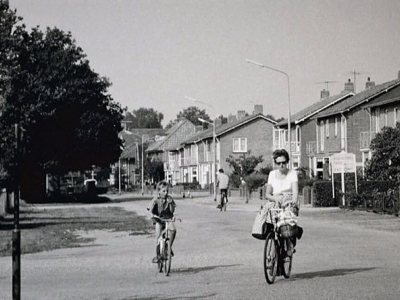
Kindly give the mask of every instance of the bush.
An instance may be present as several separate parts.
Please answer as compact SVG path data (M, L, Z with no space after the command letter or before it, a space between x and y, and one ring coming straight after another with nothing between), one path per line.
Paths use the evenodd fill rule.
M335 198L331 197L333 196L332 191L332 185L331 181L317 181L313 183L314 195L314 201L313 206L318 207L323 207L338 206L339 195L340 189L339 190L336 184L335 187Z
M178 183L176 184L184 187L184 190L200 190L201 188L200 184L197 182L194 182L190 183Z

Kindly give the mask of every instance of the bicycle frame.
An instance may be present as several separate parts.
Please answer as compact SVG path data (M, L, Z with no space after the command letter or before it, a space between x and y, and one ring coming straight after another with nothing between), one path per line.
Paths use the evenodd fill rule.
M282 276L282 275L286 278L290 277L292 262L292 257L287 257L285 254L285 238L282 237L277 226L278 217L279 213L284 210L281 208L271 208L268 213L269 213L270 221L274 228L272 232L267 235L265 247L264 252L264 271L266 280L270 285L274 282L276 276ZM271 249L273 251L270 253Z
M169 224L178 220L181 221L181 219L177 218L168 219L164 219L154 215L153 218L161 221L165 223L165 227L162 230L156 246L157 252L158 252L160 257L158 263L158 267L160 272L164 271L165 275L168 276L170 272L171 264L172 257L171 242L169 235L170 230L169 228Z

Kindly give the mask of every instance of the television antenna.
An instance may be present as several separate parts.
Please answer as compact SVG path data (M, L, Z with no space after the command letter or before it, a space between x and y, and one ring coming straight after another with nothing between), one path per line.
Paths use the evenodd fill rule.
M316 82L316 84L326 84L326 90L329 91L329 84L332 83L336 83L339 81L323 81L319 82Z
M362 72L360 71L358 72L355 70L351 71L347 74L352 74L353 76L354 89L354 93L356 93L356 81L357 75L365 74L369 74L366 72Z

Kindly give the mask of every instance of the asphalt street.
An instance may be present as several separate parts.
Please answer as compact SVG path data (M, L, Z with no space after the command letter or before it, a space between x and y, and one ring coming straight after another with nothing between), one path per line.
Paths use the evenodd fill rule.
M293 264L292 276L289 280L279 276L273 285L266 284L263 272L262 259L264 243L251 237L251 229L256 212L260 205L260 200L253 199L247 204L240 198L230 199L227 212L220 212L211 198L177 199L177 214L183 221L177 224L177 237L173 248L175 253L170 277L160 273L151 261L155 253L154 235L133 235L134 228L129 232L98 231L92 232L81 232L81 236L91 236L97 239L84 247L23 255L21 259L22 289L22 299L87 299L118 300L141 299L385 299L400 299L400 268L399 233L374 230L346 223L313 218L311 213L302 216L301 212L319 210L306 206L301 208L299 224L304 227L304 235L298 243ZM12 299L11 289L12 257L2 257L0 261L0 299ZM96 204L100 206L118 206L150 217L146 209L148 200Z

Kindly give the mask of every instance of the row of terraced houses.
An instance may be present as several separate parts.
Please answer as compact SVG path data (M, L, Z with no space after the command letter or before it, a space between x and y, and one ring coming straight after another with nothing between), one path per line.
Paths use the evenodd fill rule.
M343 151L355 154L357 167L363 169L366 161L371 155L370 143L376 133L386 126L393 126L400 121L400 70L397 79L377 85L368 78L363 91L354 94L354 83L349 80L345 85L344 91L337 95L330 96L328 91L323 90L318 101L291 116L291 133L288 132L288 121L284 120L278 123L264 115L260 105L256 106L253 114L246 117L244 111L239 111L237 116L229 116L228 123L222 124L215 120L215 146L213 142L213 127L206 130L200 130L188 120L181 120L166 132L165 136L150 144L145 153L153 159L162 161L164 165L165 178L173 184L196 182L204 186L213 182L217 170L222 167L228 175L231 171L225 159L229 156L237 157L249 153L256 156L263 155L264 161L260 167L273 165L272 153L275 149L283 148L291 150L291 159L290 163L292 168L307 167L310 171L310 175L322 178L324 162L330 159L333 154ZM288 133L292 144L289 145ZM131 171L136 168L132 164ZM128 162L125 157L125 167ZM135 160L137 165L140 160ZM271 116L274 112L268 112Z

